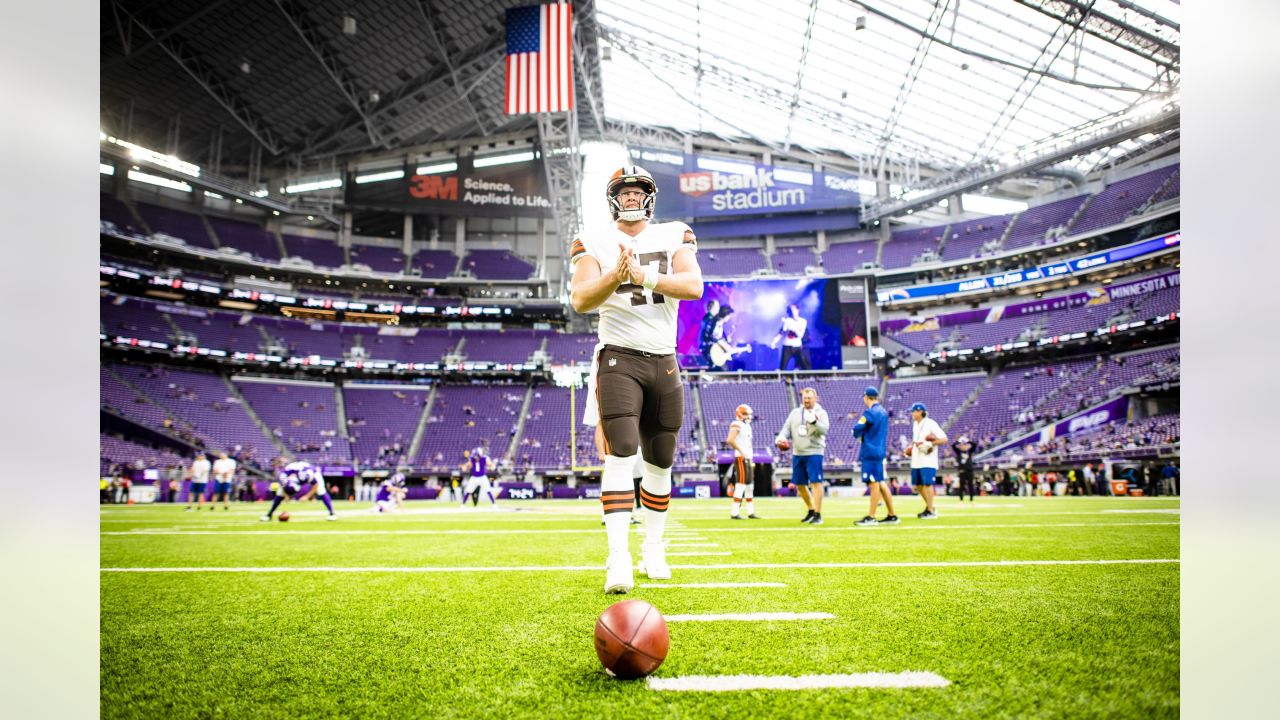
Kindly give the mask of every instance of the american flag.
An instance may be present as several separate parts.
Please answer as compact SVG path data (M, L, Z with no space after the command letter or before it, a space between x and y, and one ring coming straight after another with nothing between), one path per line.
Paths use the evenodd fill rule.
M571 3L552 3L537 6L513 8L506 10L506 113L510 115L543 112L564 112L573 108L572 41Z

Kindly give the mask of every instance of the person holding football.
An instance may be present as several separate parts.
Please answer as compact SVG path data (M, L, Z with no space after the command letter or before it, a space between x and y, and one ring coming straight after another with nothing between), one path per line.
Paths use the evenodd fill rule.
M934 505L934 487L939 464L937 447L947 442L947 438L943 430L935 420L928 417L927 408L923 403L917 402L912 405L910 410L913 422L912 429L912 444L908 446L907 453L911 459L911 475L912 483L919 495L925 500L926 509L917 515L921 519L936 519L937 515Z
M824 490L823 468L826 438L830 428L830 421L827 411L819 405L816 389L809 387L801 390L801 406L791 412L775 439L776 446L783 451L792 450L792 481L808 510L801 523L823 525L821 510Z

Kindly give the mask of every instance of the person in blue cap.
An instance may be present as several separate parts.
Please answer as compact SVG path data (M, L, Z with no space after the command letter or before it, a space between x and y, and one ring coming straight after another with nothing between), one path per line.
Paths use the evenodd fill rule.
M870 489L870 509L868 515L855 524L859 525L896 524L900 521L894 511L892 494L884 475L889 418L887 410L880 404L878 388L869 385L865 390L863 399L866 409L859 418L853 429L853 436L860 439L859 458L862 480ZM888 514L883 520L876 521L875 512L881 500L885 503Z
M939 424L929 416L925 403L915 402L910 409L912 420L912 444L906 449L910 459L912 484L925 502L926 509L916 517L924 520L935 519L937 515L934 505L934 485L939 466L939 453L937 448L947 442L948 438Z

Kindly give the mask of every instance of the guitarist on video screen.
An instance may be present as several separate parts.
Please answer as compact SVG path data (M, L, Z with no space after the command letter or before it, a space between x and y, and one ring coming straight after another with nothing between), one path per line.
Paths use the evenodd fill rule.
M737 355L751 350L751 345L735 346L725 337L725 323L729 315L735 311L728 305L722 306L714 299L707 305L707 311L701 323L699 339L699 346L708 368L713 371L724 371L727 363Z

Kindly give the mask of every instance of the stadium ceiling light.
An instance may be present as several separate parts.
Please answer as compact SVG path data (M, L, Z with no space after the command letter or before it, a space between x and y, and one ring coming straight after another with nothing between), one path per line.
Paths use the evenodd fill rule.
M137 160L144 161L194 177L200 177L201 171L199 166L183 161L176 157L154 151L132 143L112 137L106 137L106 141L127 149L131 157Z
M475 159L473 165L474 167L478 168L520 163L531 161L535 159L535 153L532 151L523 152Z
M736 162L714 158L702 157L697 157L697 166L701 169L719 171L737 175L746 174L754 174L755 168L753 163Z
M111 164L100 163L100 174L109 175L114 175L115 169Z
M420 166L415 169L415 173L419 175L425 175L443 173L456 171L458 167L457 162L445 162L441 163ZM478 161L475 166L480 166Z
M225 199L223 195L213 192L208 191L204 191L204 196L217 199Z
M252 192L251 194L255 197L261 198L269 195L269 191L266 189L261 189Z
M391 180L403 178L406 175L403 169L392 170L369 174L356 176L354 180L356 184L364 184Z
M184 192L191 192L192 188L189 184L160 176L150 174L134 170L128 172L128 179L143 183L155 185Z
M284 188L285 193L292 194L337 188L342 186L342 178L333 178L292 185L288 185Z

